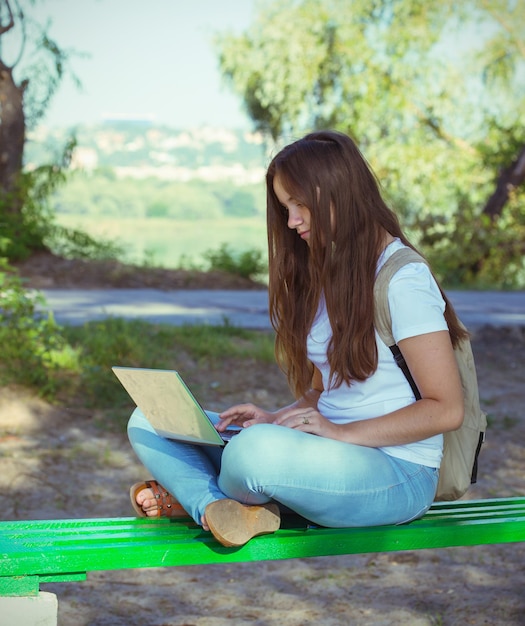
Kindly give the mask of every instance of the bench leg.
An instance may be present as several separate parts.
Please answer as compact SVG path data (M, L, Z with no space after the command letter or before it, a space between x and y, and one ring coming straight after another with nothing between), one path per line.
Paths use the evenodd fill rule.
M40 592L35 596L6 596L0 597L0 620L2 624L6 624L20 626L57 626L58 620L58 603L56 594L46 592Z

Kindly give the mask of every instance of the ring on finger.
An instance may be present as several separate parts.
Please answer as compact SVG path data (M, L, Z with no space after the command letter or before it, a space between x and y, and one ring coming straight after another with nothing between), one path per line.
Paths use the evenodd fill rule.
M309 417L303 416L302 423L305 424L310 424L310 420L307 418Z

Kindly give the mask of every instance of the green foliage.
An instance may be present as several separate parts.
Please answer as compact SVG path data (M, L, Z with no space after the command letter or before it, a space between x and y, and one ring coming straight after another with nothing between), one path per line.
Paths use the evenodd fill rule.
M257 128L281 145L314 128L335 128L354 136L380 179L391 202L398 209L404 226L429 257L443 257L437 270L445 280L463 284L490 285L494 287L525 286L525 246L523 237L525 194L523 176L512 188L511 198L487 224L484 210L502 170L514 162L525 144L525 52L525 13L521 2L509 3L503 0L426 2L415 0L369 2L365 0L277 0L261 4L255 21L243 34L225 34L216 39L222 73L230 86L242 99Z
M70 138L61 155L52 165L44 165L32 170L22 172L19 177L19 182L13 194L0 198L0 218L2 226L2 236L0 240L0 253L11 261L24 259L33 252L50 249L55 253L63 256L90 259L116 258L123 253L122 248L118 243L99 238L95 239L82 231L58 225L55 220L56 216L52 202L54 196L67 179L67 169L77 140ZM20 213L10 211L11 203L17 203L22 207Z
M14 191L6 195L0 194L0 218L3 235L0 248L0 253L11 261L25 258L32 252L46 249L46 238L52 235L54 228L54 213L49 201L50 197L66 179L66 170L69 164L75 144L75 139L71 138L65 147L61 155L54 164L41 166L33 170L20 173ZM21 212L13 210L13 206L21 206Z
M181 220L208 220L220 218L224 216L247 217L264 214L264 190L262 184L249 184L238 186L223 182L190 181L186 182L171 181L167 182L151 178L144 179L120 178L109 177L107 170L97 171L90 173L78 173L68 179L54 195L53 202L57 213L62 214L99 216L105 219L112 216L127 219L135 217L166 218Z
M233 252L228 244L222 244L218 250L209 250L203 255L208 262L210 270L220 270L231 274L238 275L244 278L255 279L263 274L266 270L266 265L263 260L263 255L261 251L257 250L248 250L237 254Z
M56 254L65 258L73 258L91 260L102 260L122 258L124 255L124 248L122 244L117 242L102 238L95 238L82 231L53 224L48 233L45 240L47 247Z
M68 138L60 156L50 164L22 170L26 128L34 127L44 115L64 76L69 73L74 82L79 83L69 67L70 58L75 54L60 48L48 33L49 23L43 26L33 18L30 9L34 4L34 0L19 0L13 3L2 3L0 10L2 17L0 64L2 68L2 100L0 108L0 125L3 130L2 161L2 174L0 188L0 225L3 235L0 242L0 253L8 259L13 260L23 259L32 252L47 249L46 238L53 234L53 211L47 201L64 179L76 140ZM14 40L16 51L8 49ZM13 79L16 74L18 83Z
M64 377L77 370L78 364L75 352L65 341L60 328L54 321L52 315L43 316L37 313L37 309L45 304L43 297L26 290L21 280L9 267L5 260L0 260L0 345L2 345L2 354L0 366L0 375L4 383L15 382L37 388L43 396L53 396L59 388Z
M525 239L525 205L518 203L511 199L504 214L496 223L487 216L474 211L471 204L458 197L457 204L461 209L447 222L443 220L421 225L422 236L420 244L427 250L427 255L435 271L449 288L459 288L467 285L474 288L483 289L497 288L502 289L521 289L525 284L525 270L523 262L523 243ZM450 242L453 232L453 246Z

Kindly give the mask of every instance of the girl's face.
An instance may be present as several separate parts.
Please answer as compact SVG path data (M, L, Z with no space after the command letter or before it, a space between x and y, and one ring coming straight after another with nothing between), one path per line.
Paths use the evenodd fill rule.
M311 214L309 209L288 193L281 183L278 175L276 175L273 182L273 189L280 203L287 213L288 218L287 223L288 227L295 230L301 238L309 245L310 235Z

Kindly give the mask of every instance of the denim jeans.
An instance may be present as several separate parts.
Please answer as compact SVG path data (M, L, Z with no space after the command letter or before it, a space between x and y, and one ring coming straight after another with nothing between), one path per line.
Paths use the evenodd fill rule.
M260 424L244 429L224 447L202 446L170 440L158 436L140 410L136 409L131 416L128 427L129 440L137 456L154 478L172 493L198 524L207 505L219 499L230 498L246 504L259 504L276 501L315 524L330 527L370 526L405 523L422 516L433 502L438 480L438 470L389 456L381 450L338 441L271 424ZM218 418L217 413L207 412L215 424Z

